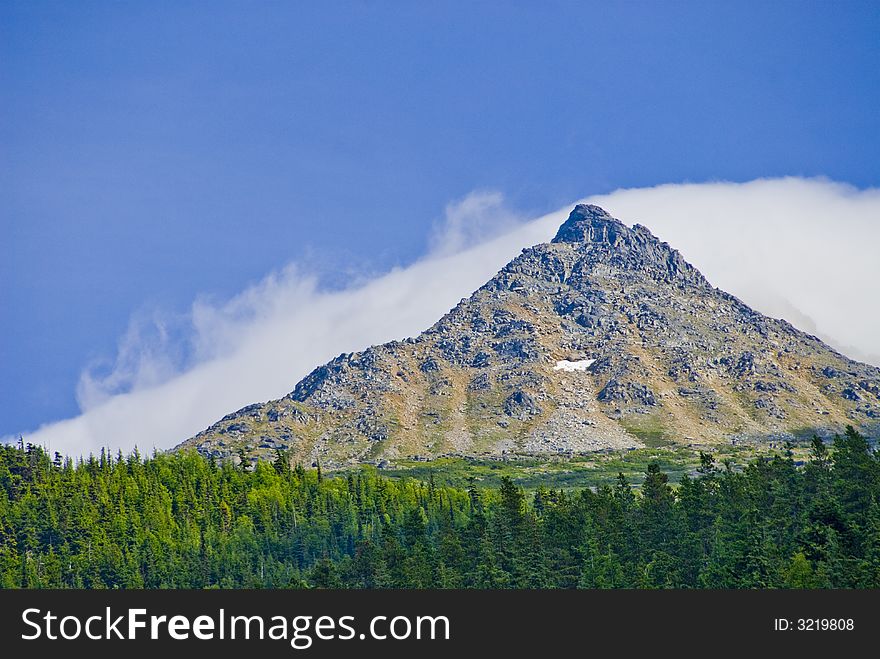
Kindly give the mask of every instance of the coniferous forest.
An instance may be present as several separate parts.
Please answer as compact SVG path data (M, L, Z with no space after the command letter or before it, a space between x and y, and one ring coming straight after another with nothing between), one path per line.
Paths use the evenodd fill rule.
M810 460L799 467L788 453L756 459L741 471L718 465L704 453L697 474L672 487L666 474L651 463L639 491L621 477L596 489L523 491L506 477L498 489L440 487L428 482L382 477L374 468L327 476L318 469L290 468L284 455L251 471L214 463L194 453L94 457L75 463L32 446L0 446L0 586L7 588L646 588L880 588L880 458L862 435L850 428L830 446L814 439Z

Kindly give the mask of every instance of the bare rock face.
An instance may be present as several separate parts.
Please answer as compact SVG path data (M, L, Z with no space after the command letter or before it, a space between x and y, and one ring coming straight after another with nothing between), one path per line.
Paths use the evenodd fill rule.
M572 454L640 446L648 439L713 442L741 438L759 439L809 431L828 434L850 423L874 435L880 421L880 369L850 360L782 320L767 318L711 284L676 251L639 225L628 227L595 205L577 205L552 242L529 248L417 338L374 346L360 353L344 354L311 372L283 399L249 406L228 416L182 444L219 459L237 457L240 448L251 458L271 458L279 447L306 465L319 460L328 467L412 457Z

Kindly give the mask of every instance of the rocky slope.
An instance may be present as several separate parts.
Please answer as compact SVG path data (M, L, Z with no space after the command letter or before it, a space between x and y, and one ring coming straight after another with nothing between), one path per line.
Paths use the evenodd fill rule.
M640 446L646 441L703 442L774 438L811 430L830 433L849 423L870 430L880 423L880 369L850 360L787 322L762 316L731 295L712 287L679 253L638 224L630 228L593 205L577 205L552 242L526 249L496 276L418 337L375 346L358 353L344 354L311 372L283 399L249 406L229 415L181 445L221 459L274 457L276 449L289 450L292 461L337 466L358 462L384 463L393 459L450 455L482 456L567 454Z

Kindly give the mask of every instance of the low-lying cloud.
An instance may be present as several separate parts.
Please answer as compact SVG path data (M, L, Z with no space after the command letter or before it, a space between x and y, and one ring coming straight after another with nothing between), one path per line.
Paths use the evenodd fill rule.
M73 456L99 451L102 446L125 451L170 448L247 403L282 397L309 371L340 353L418 334L482 284L524 247L551 239L573 204L539 218L525 219L508 208L499 192L478 192L446 207L446 223L435 230L430 253L416 263L336 291L322 290L314 276L293 264L220 305L198 300L184 319L145 313L134 318L109 372L99 375L87 368L76 393L83 413L74 418L42 426L25 439ZM714 283L760 310L822 336L853 357L880 365L880 311L876 299L880 270L880 193L819 179L784 178L738 183L669 184L650 188L620 190L585 200L602 206L628 224L642 223L681 252Z
M640 222L675 247L716 286L734 294L763 313L788 320L803 330L816 334L852 358L880 365L880 209L880 189L862 189L822 179L782 178L736 183L673 184L641 189L622 190L593 199L627 223Z

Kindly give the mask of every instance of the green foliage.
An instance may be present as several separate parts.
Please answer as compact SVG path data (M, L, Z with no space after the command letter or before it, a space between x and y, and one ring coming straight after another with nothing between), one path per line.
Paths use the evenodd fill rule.
M0 587L59 588L431 588L757 588L880 588L880 458L861 434L850 428L830 449L815 439L808 462L800 467L790 452L754 460L741 470L717 467L713 456L703 453L694 476L682 475L676 488L659 462L647 463L637 491L630 476L620 473L616 481L581 490L541 486L529 494L506 474L499 475L496 488L459 487L405 478L386 478L369 467L338 476L290 466L289 456L279 451L274 462L259 462L252 470L218 465L195 454L93 456L76 464L32 446L0 446Z

